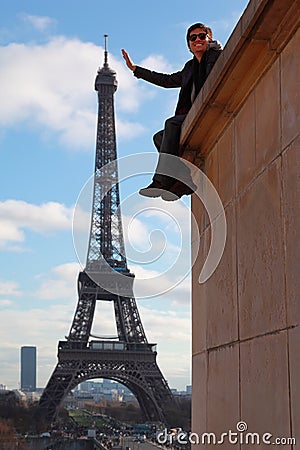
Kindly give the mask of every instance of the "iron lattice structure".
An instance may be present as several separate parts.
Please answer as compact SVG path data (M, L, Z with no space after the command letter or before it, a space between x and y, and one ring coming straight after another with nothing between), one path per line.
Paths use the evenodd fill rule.
M146 420L167 422L168 411L176 408L175 400L156 362L156 345L148 343L133 293L134 275L128 270L125 252L120 207L114 111L114 94L117 88L116 73L110 69L107 59L107 48L105 48L104 65L98 72L95 83L95 88L98 93L98 117L93 199L89 244L87 254L86 269L78 275L78 302L69 334L64 341L60 341L58 347L58 362L40 399L39 409L48 420L53 421L65 396L80 383L89 379L106 378L117 381L128 387L136 397L143 412ZM113 301L116 325L118 336L113 340L101 339L94 340L91 333L95 310L97 301Z

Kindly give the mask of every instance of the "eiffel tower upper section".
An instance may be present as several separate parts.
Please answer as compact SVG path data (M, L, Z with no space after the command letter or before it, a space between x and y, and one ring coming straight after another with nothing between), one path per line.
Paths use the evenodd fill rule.
M95 88L98 93L98 116L92 209L90 231L86 265L84 271L80 273L78 278L79 300L68 338L68 341L79 341L86 342L90 339L96 300L114 301L115 316L119 340L123 342L147 343L147 339L140 319L133 292L134 275L128 270L125 252L120 205L115 125L114 102L114 94L117 88L116 72L111 69L108 64L107 35L105 36L104 66L98 70L95 82Z
M125 252L120 207L118 176L115 127L114 101L113 97L117 87L116 72L111 69L108 64L107 39L107 35L105 35L104 65L98 72L95 82L95 88L98 93L98 119L95 164L94 185L94 189L90 235L86 267L88 272L108 271L107 263L113 269L128 272Z

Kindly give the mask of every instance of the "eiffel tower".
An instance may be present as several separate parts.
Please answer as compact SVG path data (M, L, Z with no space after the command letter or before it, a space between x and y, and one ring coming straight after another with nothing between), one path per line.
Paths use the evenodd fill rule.
M78 302L69 334L64 341L58 341L58 362L39 401L39 410L46 419L53 421L65 396L79 384L87 380L98 378L106 378L123 383L135 396L147 421L167 423L168 412L177 408L176 403L167 383L156 362L156 345L148 343L133 293L134 276L128 269L125 253L120 208L114 113L114 94L117 88L116 72L108 66L107 35L105 36L104 66L98 70L94 88L98 93L98 116L92 215L86 265L85 269L78 275ZM113 301L116 326L118 336L113 340L102 338L95 340L91 332L95 309L97 301Z

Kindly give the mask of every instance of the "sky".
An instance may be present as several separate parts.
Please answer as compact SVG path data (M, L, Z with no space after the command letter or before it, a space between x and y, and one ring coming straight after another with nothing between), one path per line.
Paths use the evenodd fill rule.
M55 0L9 0L2 4L0 20L0 315L0 383L11 389L20 388L20 348L24 345L37 346L38 367L37 374L39 388L45 386L56 364L57 343L68 335L77 303L77 276L85 263L88 228L79 213L83 208L88 213L86 194L90 190L94 167L97 100L94 83L98 68L103 66L104 34L108 34L109 66L117 72L118 88L114 96L118 155L120 162L121 206L128 264L137 281L137 303L148 341L158 344L158 364L171 388L182 390L191 383L191 304L189 244L190 234L190 198L169 204L162 200L146 199L136 193L150 182L156 159L151 135L163 128L164 120L173 115L178 94L178 89L166 90L136 79L126 66L120 51L125 48L135 63L154 70L169 73L180 70L191 56L186 45L186 31L191 23L204 22L212 28L214 35L224 46L248 3L244 0L238 0L190 3L176 0L149 1ZM93 334L106 336L115 334L115 324L111 302L98 302L93 327ZM128 178L124 175L129 165L143 154L153 154L141 170L134 169Z

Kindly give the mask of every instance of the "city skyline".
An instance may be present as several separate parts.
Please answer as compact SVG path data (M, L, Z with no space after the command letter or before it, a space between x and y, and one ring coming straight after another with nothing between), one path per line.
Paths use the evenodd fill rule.
M109 66L117 72L118 88L115 107L117 120L117 149L119 158L141 153L154 151L151 134L162 128L165 119L173 113L178 90L165 91L134 79L122 60L121 48L126 48L136 63L157 70L169 72L179 70L190 56L186 46L185 33L189 24L201 20L212 26L216 38L225 44L248 2L236 0L225 6L221 0L207 6L200 13L186 9L179 1L153 4L141 7L140 3L103 5L93 1L87 6L75 0L71 9L57 1L42 5L37 0L29 0L23 8L15 0L6 5L0 19L0 50L1 54L0 85L2 101L0 107L1 194L0 205L0 248L1 252L0 297L1 318L0 383L12 387L20 383L18 362L20 346L34 344L39 348L38 374L40 388L45 385L56 363L57 342L68 334L77 300L77 275L81 267L73 245L72 224L74 208L84 185L93 174L97 109L97 97L93 87L98 67L103 65L103 34L109 34ZM190 277L186 277L172 290L162 295L139 300L138 306L149 342L158 343L158 363L171 388L181 388L190 384ZM181 217L180 229L187 237L189 232L188 212L189 199L174 204L169 212L163 202L146 203L140 198L139 207L149 208L146 217L135 220L129 237L138 251L146 251L150 234L159 223L163 231L169 231L172 245L170 259L176 255L178 243L173 223L165 215ZM123 223L125 227L131 222L132 213L126 206L126 200L150 179L149 174L132 178L121 186L121 199L123 203ZM95 317L95 335L100 322L106 335L114 334L112 305L107 304ZM151 285L151 277L161 270L160 266L139 265L129 261L130 270ZM162 281L176 283L176 273ZM135 23L133 28L127 25L132 19ZM155 216L150 208L156 208ZM160 15L154 13L159 7ZM147 26L144 20L147 11Z
M24 392L33 392L41 390L45 387L39 385L37 369L38 361L38 348L30 345L20 347L20 361L19 368L21 381L19 386L13 386L11 390L16 390L20 389ZM125 389L126 392L130 390L123 384L112 379L100 378L96 378L90 380L84 381L76 386L75 390L85 392L94 386L99 387L100 385L104 388L110 389L108 388L114 389L116 386ZM176 388L171 388L173 392L186 392L187 394L191 394L191 385L186 385L185 389L179 390ZM0 390L9 390L6 384L0 383ZM34 380L31 382L27 380Z

